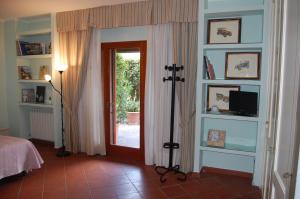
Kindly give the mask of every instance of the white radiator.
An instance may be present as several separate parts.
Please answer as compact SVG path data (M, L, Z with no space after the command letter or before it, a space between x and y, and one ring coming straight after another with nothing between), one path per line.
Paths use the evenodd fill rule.
M49 141L53 141L54 140L53 131L54 133L53 124L53 115L52 111L48 111L44 109L32 109L29 114L30 116L30 124L31 138L32 138Z

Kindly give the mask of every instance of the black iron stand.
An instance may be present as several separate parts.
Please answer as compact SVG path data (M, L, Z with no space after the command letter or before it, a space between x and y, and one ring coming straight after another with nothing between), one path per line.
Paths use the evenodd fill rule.
M70 152L65 150L64 137L64 127L63 110L63 90L62 75L63 71L59 71L60 75L61 87L61 91L57 90L52 83L51 80L49 82L56 92L59 93L59 94L61 98L61 119L62 127L61 125L62 137L62 145L61 149L57 152L56 156L61 157L69 156L71 154Z
M181 77L176 76L176 72L180 70L183 70L183 66L179 67L176 67L176 63L171 66L165 66L165 70L172 71L172 76L168 76L166 79L164 76L163 81L172 81L172 86L171 107L171 111L170 132L170 141L166 143L163 144L163 148L169 149L169 164L168 168L167 168L163 166L157 166L156 165L155 170L160 176L160 180L163 184L166 180L165 175L173 170L177 176L177 174L182 175L176 179L182 181L186 181L187 177L185 173L180 171L180 166L178 165L173 166L173 150L175 149L179 149L179 143L174 143L173 139L174 135L174 118L175 98L175 87L176 81L179 81L184 82L184 78L179 78Z

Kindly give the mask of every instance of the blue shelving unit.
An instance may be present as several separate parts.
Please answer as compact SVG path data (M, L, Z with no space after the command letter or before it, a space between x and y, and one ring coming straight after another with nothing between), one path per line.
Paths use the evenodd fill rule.
M267 53L268 39L269 0L203 0L200 6L199 15L199 36L198 42L199 50L198 55L197 96L196 129L194 167L194 171L199 171L204 166L241 171L253 174L253 185L262 186L263 162L263 157L265 140L264 135L265 135L266 107L266 99L268 72L268 66ZM206 110L207 90L208 85L235 85L240 86L242 91L253 91L258 92L259 98L258 117L251 117L232 115L224 113L217 114L213 114ZM260 75L260 80L228 80L224 78L225 68L225 56L226 52L261 52ZM209 19L221 19L224 18L242 18L241 33L241 42L238 44L207 44L207 28ZM207 137L209 129L226 130L225 144L225 148L216 148L207 146ZM208 79L203 63L203 58L204 54L208 57L214 67L216 78L215 80Z

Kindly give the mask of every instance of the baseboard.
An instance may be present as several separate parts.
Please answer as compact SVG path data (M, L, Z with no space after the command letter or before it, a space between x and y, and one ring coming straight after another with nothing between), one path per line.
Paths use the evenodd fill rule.
M253 174L251 173L239 171L224 169L209 167L203 167L200 172L201 173L214 173L218 174L229 175L241 177L248 178L252 179L253 178Z
M54 142L50 141L37 139L33 138L28 139L34 144L37 145L49 146L54 147Z

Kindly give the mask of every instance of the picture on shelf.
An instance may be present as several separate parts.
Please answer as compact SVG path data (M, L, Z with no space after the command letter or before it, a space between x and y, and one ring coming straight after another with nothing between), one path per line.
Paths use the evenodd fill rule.
M32 78L32 74L31 67L27 66L18 66L18 71L19 79L24 80L31 80Z
M40 66L39 74L39 78L40 80L44 80L45 79L45 75L48 74L48 66L44 65L42 66Z
M226 53L225 72L225 78L228 79L250 79L259 80L260 78L260 52L228 52Z
M210 129L208 133L207 144L207 146L217 147L221 147L224 148L225 144L225 138L226 132L221 130L218 130Z
M25 103L35 103L35 93L34 89L22 89L22 102Z
M207 38L208 36L207 43L210 44L231 44L240 43L241 39L241 18L228 18L224 19L214 19L208 20L208 27Z
M212 85L208 85L207 100L207 111L211 111L212 107L217 107L219 111L229 111L229 95L230 91L238 91L240 90L240 86L234 86Z
M45 101L45 93L46 87L44 86L37 86L36 93L36 103L44 103Z
M207 73L208 79L213 80L215 79L215 74L213 66L210 62L207 56L204 56L204 61Z

